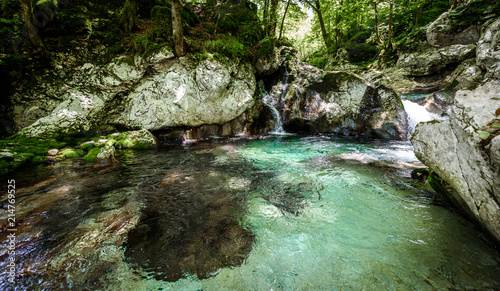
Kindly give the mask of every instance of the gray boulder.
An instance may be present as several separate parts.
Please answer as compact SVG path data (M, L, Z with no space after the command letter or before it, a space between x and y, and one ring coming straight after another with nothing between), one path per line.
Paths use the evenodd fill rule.
M457 24L451 16L449 12L445 12L438 18L428 26L426 33L428 43L436 47L443 47L458 44L465 45L470 44L474 44L480 39L481 24L477 23L470 23L466 25Z
M463 62L443 81L442 86L444 88L450 88L459 90L469 88L478 85L483 79L483 72L481 68L475 64L477 59L473 58L467 60Z
M411 53L407 53L400 55L396 66L402 70L402 73L411 76L422 76L431 75L439 72L446 68L448 65L461 63L465 60L475 56L476 45L470 44L468 45L456 45L440 48L430 48L423 51Z
M416 156L434 171L448 184L452 187L452 194L460 208L481 225L500 242L500 189L498 149L498 137L494 137L490 150L490 159L486 154L483 147L485 142L478 136L484 127L495 118L495 110L500 107L500 102L494 96L500 96L500 82L492 81L481 85L475 89L458 91L455 97L455 103L449 120L422 123L417 126L411 141L414 146Z
M150 130L156 130L182 126L195 127L207 124L222 124L230 121L239 116L254 104L253 95L256 87L256 83L253 69L251 65L246 63L239 64L235 63L225 64L214 58L210 58L196 65L191 61L177 62L164 72L146 80L129 95L122 104L123 111L117 113L110 122L131 128L140 128Z
M286 131L331 132L346 135L360 135L390 139L406 139L407 133L407 117L398 95L393 90L383 86L375 88L369 85L366 81L355 75L345 72L326 72L302 63L297 63L291 67L294 80L288 87L280 83L276 85L270 93L276 99L274 103L283 118L283 126Z
M485 78L491 78L500 79L500 18L497 18L496 20L487 25L478 43L477 50L477 56L476 58L477 64L486 70Z

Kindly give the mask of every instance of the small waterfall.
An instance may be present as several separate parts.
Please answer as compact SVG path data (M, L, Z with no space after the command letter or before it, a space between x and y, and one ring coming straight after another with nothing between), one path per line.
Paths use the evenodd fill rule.
M278 108L281 107L290 86L289 78L289 74L285 66L285 71L283 76L283 80L274 86L268 94L263 87L263 83L259 83L260 90L263 96L262 100L264 104L268 105L272 113L276 123L272 132L269 133L280 135L288 134L284 130L281 116L279 112Z
M424 106L421 106L416 103L412 102L408 100L402 100L405 110L408 116L408 120L409 132L411 134L414 132L415 128L418 123L423 122L434 120L443 120L444 118L436 114L431 113L426 110Z

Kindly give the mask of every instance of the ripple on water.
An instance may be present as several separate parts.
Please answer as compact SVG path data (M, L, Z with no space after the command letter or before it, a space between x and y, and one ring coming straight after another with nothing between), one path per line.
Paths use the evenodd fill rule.
M427 189L409 178L410 168L418 163L408 142L361 141L324 136L306 136L294 135L252 140L215 141L148 151L123 151L119 153L120 166L104 170L95 170L84 165L43 169L46 174L34 177L30 171L14 173L19 188L19 259L23 261L18 276L18 289L83 289L150 290L165 288L188 290L226 290L423 289L494 289L500 285L500 254L481 233ZM5 280L6 236L5 226L0 234L0 277Z

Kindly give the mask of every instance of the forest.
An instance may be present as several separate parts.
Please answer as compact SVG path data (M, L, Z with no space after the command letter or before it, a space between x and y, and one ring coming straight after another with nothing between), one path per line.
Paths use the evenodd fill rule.
M206 52L218 54L231 58L251 59L268 53L271 47L287 44L296 48L301 59L321 68L340 50L346 50L349 62L366 66L376 61L388 62L393 60L398 51L403 51L416 46L425 39L424 27L444 12L459 5L461 1L402 0L392 1L370 0L296 0L284 1L280 0L252 1L247 0L205 1L164 1L128 0L124 1L48 0L33 1L29 0L2 0L0 11L2 27L0 31L0 62L3 74L14 67L23 68L28 58L43 56L44 52L65 50L73 40L95 39L109 46L111 55L125 51L148 54L165 46L175 47L176 55L192 54L201 59ZM467 14L476 15L474 11L458 11L457 21L475 21ZM473 8L480 10L490 1L484 0Z

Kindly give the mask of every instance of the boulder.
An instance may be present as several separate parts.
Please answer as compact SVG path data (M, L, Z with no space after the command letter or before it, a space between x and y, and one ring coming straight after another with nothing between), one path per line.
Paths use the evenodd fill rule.
M440 48L430 48L423 51L411 53L407 53L400 55L397 64L398 68L400 68L404 74L411 76L426 76L438 73L450 65L462 63L464 61L475 56L476 45L470 44L468 45L456 45Z
M477 56L476 58L477 64L486 70L485 78L491 78L500 79L500 18L497 18L496 20L487 25L478 43L477 50Z
M253 69L251 65L244 63L239 64L233 63L228 65L214 58L210 58L196 65L191 62L177 62L166 71L146 80L131 93L127 97L122 106L110 122L130 128L140 128L150 130L157 130L183 126L195 127L207 124L221 124L232 120L239 116L254 104L253 95L256 87L256 83Z
M480 67L476 65L476 59L472 58L467 60L463 62L443 81L442 86L443 88L447 88L459 90L464 89L478 85L483 79L483 73Z
M500 103L494 96L500 96L500 81L491 81L477 87L473 90L463 90L456 92L455 101L449 120L422 123L417 126L411 141L414 146L416 156L440 176L452 189L451 193L458 206L481 225L495 238L500 242L500 183L498 170L500 166L497 156L498 136L493 139L490 148L490 159L487 155L484 147L488 140L482 140L479 133L495 118L495 110L500 107Z
M302 63L297 63L292 70L292 82L288 87L280 83L273 87L269 95L276 100L272 103L278 109L283 120L283 127L286 131L295 132L303 131L314 132L331 132L346 135L361 135L389 139L406 139L407 133L407 117L398 95L393 90L381 85L375 88L359 77L351 73L334 71L326 72Z
M283 61L283 57L281 55L281 49L274 47L271 53L262 57L258 58L255 63L255 68L258 75L265 76L270 75L274 73L278 70L281 65Z
M87 131L91 128L89 122L82 113L75 111L70 111L66 109L62 109L57 111L46 117L41 118L31 125L19 131L19 135L27 137L48 138L62 134L74 134Z
M143 129L142 130L134 131L123 132L118 135L108 135L109 140L113 141L115 147L119 149L139 149L154 148L158 146L158 142L155 136L147 130Z
M443 47L458 44L464 45L471 44L475 44L479 40L481 29L481 23L458 24L454 21L454 17L450 16L450 12L445 12L438 18L428 26L426 33L428 43L436 47Z

